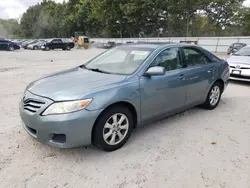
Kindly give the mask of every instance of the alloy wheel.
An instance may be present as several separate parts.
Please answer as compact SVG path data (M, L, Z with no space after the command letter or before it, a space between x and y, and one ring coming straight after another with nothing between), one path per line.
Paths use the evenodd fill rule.
M113 115L112 115L106 122L103 129L103 138L105 142L109 145L116 145L123 141L127 134L129 129L129 121L127 116L121 113L117 113Z
M220 87L216 85L216 86L213 87L210 93L209 100L210 104L213 106L215 106L218 102L220 98L221 90L220 92Z

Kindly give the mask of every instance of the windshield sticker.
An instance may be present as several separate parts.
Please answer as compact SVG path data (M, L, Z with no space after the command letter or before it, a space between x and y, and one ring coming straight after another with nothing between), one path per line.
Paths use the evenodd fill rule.
M149 54L149 52L147 51L132 51L131 54L135 55L139 55L144 56Z

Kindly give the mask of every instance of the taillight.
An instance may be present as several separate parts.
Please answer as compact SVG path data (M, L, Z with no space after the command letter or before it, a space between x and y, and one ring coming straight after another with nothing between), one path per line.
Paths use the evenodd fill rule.
M227 71L230 71L230 66L227 62Z

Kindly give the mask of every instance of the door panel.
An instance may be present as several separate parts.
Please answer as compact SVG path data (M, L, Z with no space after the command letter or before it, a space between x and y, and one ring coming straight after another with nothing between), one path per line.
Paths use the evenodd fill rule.
M63 48L63 43L61 39L58 39L57 43L56 48L59 49Z
M166 72L166 74L162 76L157 76L147 77L145 76L141 77L140 82L141 104L141 113L142 121L146 120L150 118L162 115L162 114L171 112L181 108L185 105L186 94L187 88L185 84L185 80L183 79L182 70L175 70L177 71Z
M1 41L0 44L0 50L7 50L8 48L8 42L6 41Z
M57 47L57 40L55 39L51 41L50 46L51 49L56 49Z
M166 71L164 75L154 76L142 76L140 79L141 106L141 113L142 121L146 121L147 119L163 115L166 113L170 113L180 108L184 107L185 104L187 88L185 84L185 76L183 73L184 69L182 67L183 65L181 59L179 48L169 48L163 50L154 60L149 67L159 66L164 67Z
M216 62L212 62L204 53L197 49L188 47L184 47L183 50L184 58L184 62L187 66L185 74L186 78L187 88L187 96L186 105L190 105L203 102L206 100L207 94L210 88L212 83L214 82L216 78L215 76L217 73L217 64Z
M199 66L187 68L187 70L185 74L186 75L187 91L187 98L186 105L191 105L196 103L205 101L207 96L208 90L213 82L215 81L215 77L213 76L214 72L209 72L210 68L211 70L215 70L216 68L216 64L212 65L213 64L209 65Z

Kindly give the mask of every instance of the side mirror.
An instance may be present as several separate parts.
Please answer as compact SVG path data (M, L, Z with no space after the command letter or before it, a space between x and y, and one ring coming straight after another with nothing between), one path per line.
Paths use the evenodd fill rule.
M237 52L237 49L235 48L233 49L232 50L233 53Z
M164 75L165 73L165 68L160 66L154 66L156 67L152 67L147 70L145 74L147 76L151 76Z

